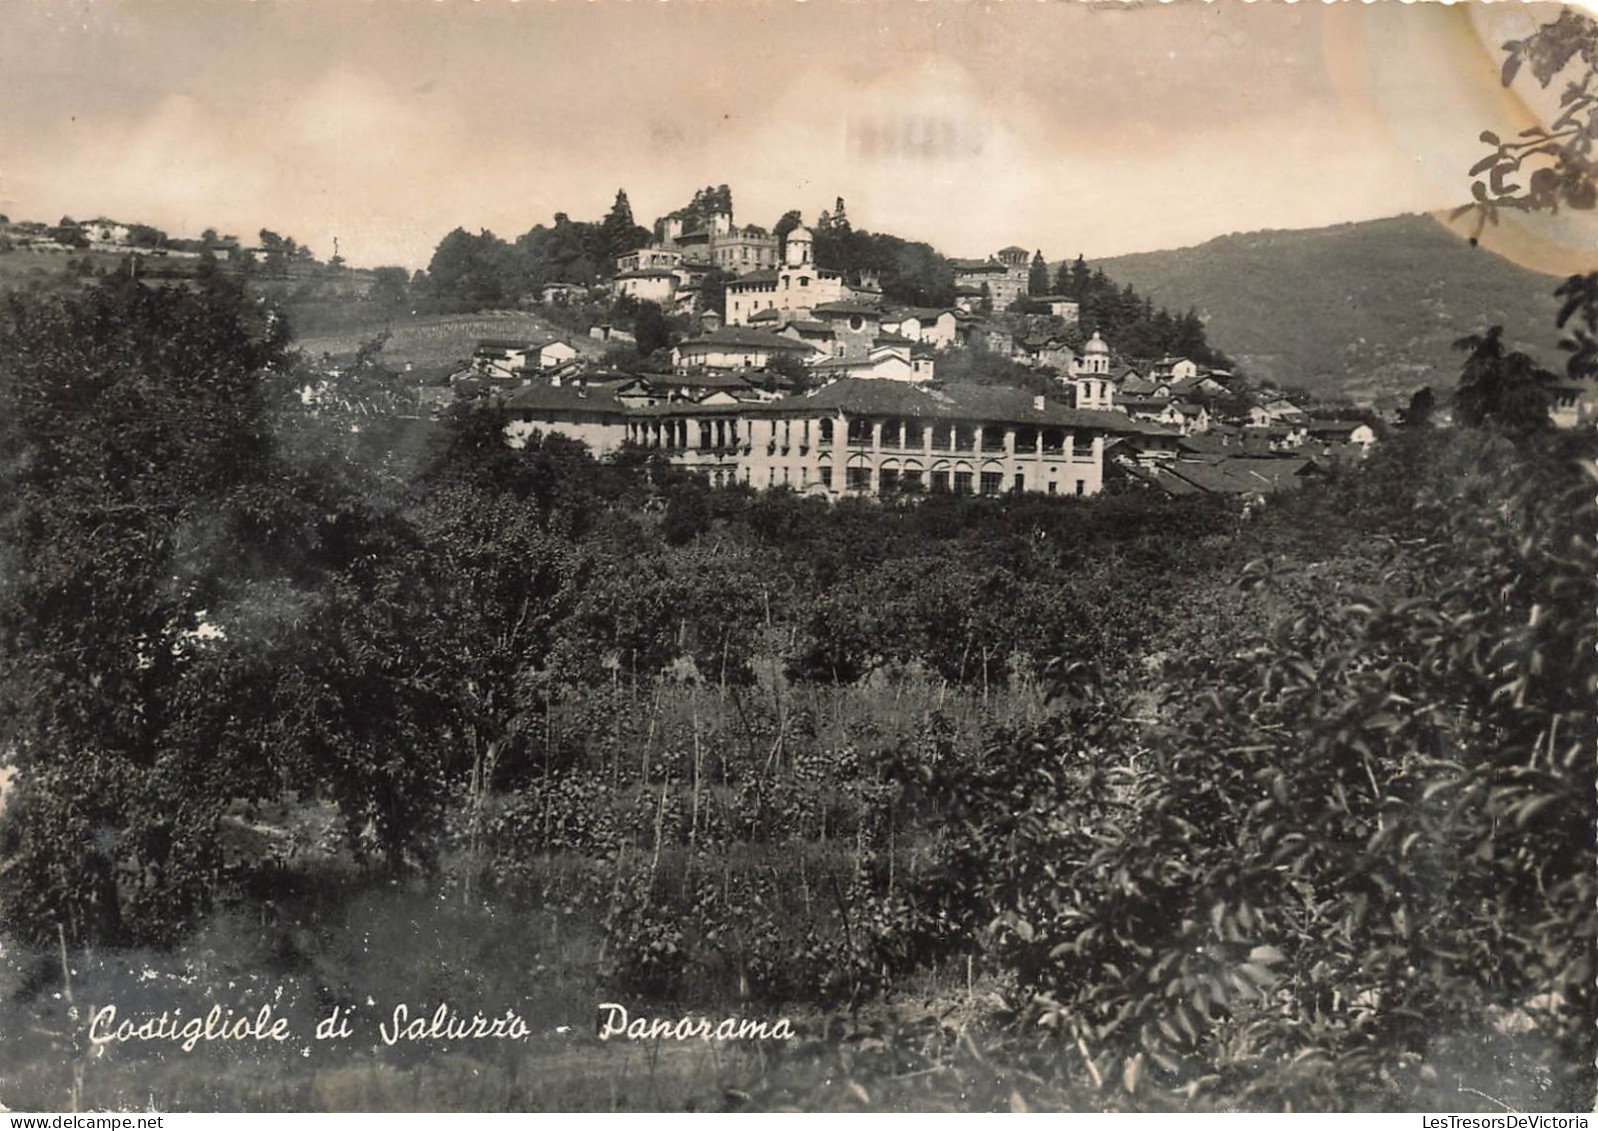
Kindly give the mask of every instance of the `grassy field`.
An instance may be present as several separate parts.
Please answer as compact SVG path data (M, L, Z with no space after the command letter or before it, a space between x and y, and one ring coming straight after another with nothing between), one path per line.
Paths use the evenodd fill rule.
M581 354L598 356L604 347L590 339L556 327L533 312L500 310L463 314L402 316L389 322L377 319L331 333L313 334L300 338L298 346L311 356L348 354L386 329L390 335L384 349L384 361L390 365L438 366L469 358L479 339L492 338L533 340L559 336L569 341Z
M0 1103L14 1110L679 1110L802 1103L833 1107L861 1102L830 1061L901 1004L977 1017L969 1002L986 980L962 960L886 983L862 956L853 986L835 976L844 934L867 930L868 905L859 883L868 858L893 857L901 884L913 882L929 845L922 838L880 839L869 816L878 786L840 779L865 748L912 739L936 720L955 748L974 748L995 722L1020 723L1043 709L1034 688L984 698L917 680L896 688L693 690L662 683L604 690L557 713L533 758L506 768L516 783L489 799L483 849L467 849L465 797L448 819L440 874L387 880L360 867L338 843L332 808L294 800L255 810L228 828L233 860L256 859L200 933L173 950L65 951L48 945L0 950ZM135 1022L179 1011L186 1022L217 1007L252 1019L264 1005L288 1022L291 1040L203 1041L187 1052L171 1040L93 1043L89 1023L108 1004ZM793 1040L598 1039L599 1004L621 1002L632 1018L791 1021ZM397 1005L428 1019L443 1002L464 1018L520 1016L530 1030L525 1039L383 1040ZM317 1040L317 1025L338 1005L349 1011L350 1034ZM550 758L567 766L555 782L544 776Z

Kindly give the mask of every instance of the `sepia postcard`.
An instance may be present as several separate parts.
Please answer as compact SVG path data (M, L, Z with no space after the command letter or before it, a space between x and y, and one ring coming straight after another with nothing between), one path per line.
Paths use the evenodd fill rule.
M1560 4L1094 3L961 0L381 3L0 0L0 1108L57 1127L156 1127L167 1112L1420 1112L1429 1127L1585 1128L1598 1093L1598 498L1598 18Z

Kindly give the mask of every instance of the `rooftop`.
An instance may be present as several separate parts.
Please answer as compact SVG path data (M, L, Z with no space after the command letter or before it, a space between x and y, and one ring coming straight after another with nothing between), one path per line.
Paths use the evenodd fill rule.
M580 412L620 416L624 411L614 398L616 386L612 383L586 388L571 384L555 386L536 381L505 393L502 402L507 411L545 411Z
M722 327L708 334L682 342L679 348L684 350L696 346L713 349L718 347L769 350L787 350L809 353L815 347L792 338L746 327Z
M881 308L873 304L843 300L820 304L812 308L814 313L818 315L828 314L843 315L859 315L879 318L883 315Z
M774 270L762 270L743 275L735 279L728 280L725 285L727 289L733 289L749 285L760 284L775 284L778 279L778 272Z

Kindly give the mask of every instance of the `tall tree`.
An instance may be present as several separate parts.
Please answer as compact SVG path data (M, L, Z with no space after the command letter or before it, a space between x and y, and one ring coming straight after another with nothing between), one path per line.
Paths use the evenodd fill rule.
M835 199L835 205L831 217L831 228L835 231L846 234L853 229L847 216L844 199L840 196Z
M701 281L697 300L699 313L712 312L725 318L725 289L732 276L722 269L713 267L705 275Z
M1461 375L1455 399L1455 409L1460 423L1474 427L1492 425L1513 433L1531 432L1549 427L1550 389L1556 378L1520 351L1506 352L1502 337L1502 326L1493 325L1483 334L1465 336L1454 343L1455 348L1468 353Z
M1028 283L1028 295L1039 296L1049 293L1050 278L1047 264L1040 249L1035 252L1030 268Z
M1070 274L1071 283L1068 293L1080 301L1084 301L1087 297L1092 276L1084 257L1080 254L1071 265Z
M670 329L663 311L657 304L650 302L641 302L639 306L635 324L635 339L637 351L642 355L649 355L660 349L668 348L672 345Z
M1432 423L1436 406L1434 393L1430 386L1423 386L1415 391L1402 415L1402 424L1407 427L1425 427Z
M606 260L611 261L648 244L650 237L649 230L636 224L625 189L618 189L613 206L602 222L597 237L600 248Z

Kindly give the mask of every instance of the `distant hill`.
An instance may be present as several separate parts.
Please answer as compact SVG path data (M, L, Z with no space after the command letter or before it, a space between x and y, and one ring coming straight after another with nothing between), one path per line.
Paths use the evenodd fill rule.
M1094 262L1119 284L1127 283L1173 311L1196 307L1205 322L1209 340L1255 376L1321 393L1369 399L1385 394L1405 394L1426 383L1440 391L1455 384L1463 358L1450 344L1460 337L1501 323L1510 342L1554 369L1562 365L1555 326L1557 278L1531 272L1454 235L1429 216L1405 216L1317 229L1227 235L1190 248L1124 256Z

